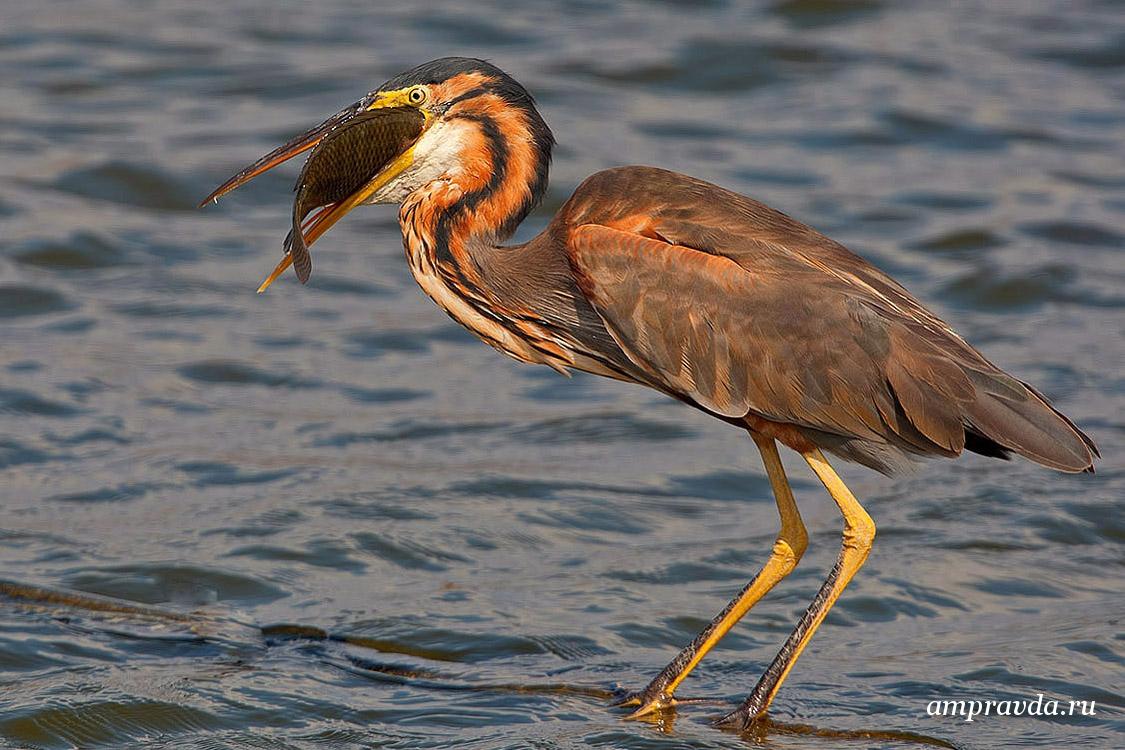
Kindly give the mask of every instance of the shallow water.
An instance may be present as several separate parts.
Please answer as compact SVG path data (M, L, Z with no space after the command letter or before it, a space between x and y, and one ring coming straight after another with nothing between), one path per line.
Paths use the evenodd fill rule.
M1125 53L1121 7L1110 2L964 3L793 0L736 7L725 3L399 3L137 2L96 0L0 8L0 574L0 579L115 598L108 612L84 603L0 599L0 747L624 747L908 747L908 732L968 748L1125 745L1122 464L1125 166ZM1097 440L1105 457L1096 476L1061 476L1029 464L968 457L890 480L851 466L841 471L880 525L875 551L787 682L771 714L779 725L744 739L707 726L723 705L687 706L661 724L625 723L604 698L614 684L639 689L751 575L767 554L777 523L766 480L748 439L644 389L510 363L460 330L412 286L391 208L357 210L316 246L316 271L305 289L288 276L261 297L253 290L278 257L288 221L295 164L202 211L194 203L236 169L405 68L448 53L487 56L531 88L560 140L548 201L519 232L530 237L589 172L619 163L651 163L682 170L758 197L822 229L893 273L997 362L1045 392ZM683 686L682 694L736 701L750 689L835 559L839 517L806 469L788 459L813 542L801 567L750 614ZM929 718L925 706L934 699L1035 698L1096 700L1096 717Z

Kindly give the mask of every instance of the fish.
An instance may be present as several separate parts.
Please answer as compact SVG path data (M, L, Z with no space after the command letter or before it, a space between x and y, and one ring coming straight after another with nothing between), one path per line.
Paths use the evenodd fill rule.
M334 126L312 150L303 167L294 188L296 195L293 208L292 227L283 244L286 255L291 259L295 273L303 285L311 275L311 259L302 229L305 218L314 210L339 203L358 191L390 162L404 152L423 132L426 116L414 107L389 107L359 113Z

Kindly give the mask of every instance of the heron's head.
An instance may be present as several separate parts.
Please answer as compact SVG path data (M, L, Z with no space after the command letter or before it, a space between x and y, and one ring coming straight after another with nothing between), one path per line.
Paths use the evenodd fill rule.
M316 146L301 178L318 167L341 172L331 188L345 185L346 194L337 194L327 188L322 203L313 198L309 209L326 206L305 229L306 241L311 243L357 204L400 203L413 192L441 181L448 185L462 207L476 214L473 218L497 237L507 236L544 195L554 138L524 86L486 60L450 56L431 61L394 77L363 98L258 160L215 190L203 203L215 200L258 175ZM334 137L381 111L398 116L421 115L420 127L390 153L379 150L377 159L348 159L349 149L328 149ZM362 137L363 130L353 130L351 138ZM323 152L325 165L313 164Z
M509 187L518 194L511 196L513 203L524 203L529 211L544 193L554 139L528 91L509 75L486 61L470 58L450 57L430 61L390 80L359 103L364 110L413 106L425 114L426 128L409 150L411 158L398 174L368 202L399 203L414 189L437 179L449 179L480 200L489 188Z

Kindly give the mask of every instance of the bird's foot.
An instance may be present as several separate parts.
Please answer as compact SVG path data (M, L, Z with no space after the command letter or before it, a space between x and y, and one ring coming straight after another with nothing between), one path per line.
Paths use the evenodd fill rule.
M641 691L621 691L612 701L611 705L624 708L636 706L637 708L626 716L627 720L639 719L656 712L672 708L683 702L659 689L654 689L651 685Z
M713 721L713 725L719 728L733 731L741 734L767 724L766 707L762 707L756 711L749 707L744 703L735 710Z

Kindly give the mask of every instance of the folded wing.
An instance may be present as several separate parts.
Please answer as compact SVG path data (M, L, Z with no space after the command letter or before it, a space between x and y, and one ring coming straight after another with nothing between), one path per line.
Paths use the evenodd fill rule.
M567 250L581 289L627 356L665 389L727 418L753 416L803 428L829 448L883 471L893 467L882 458L889 450L906 454L954 456L966 449L1002 457L1011 450L1056 470L1081 471L1091 468L1094 444L1036 392L990 363L892 280L834 242L816 251L812 229L808 248L788 248L748 232L740 238L734 226L708 236L683 215L656 213L636 227L621 219L613 227L589 222L572 229ZM856 451L859 443L875 447Z

